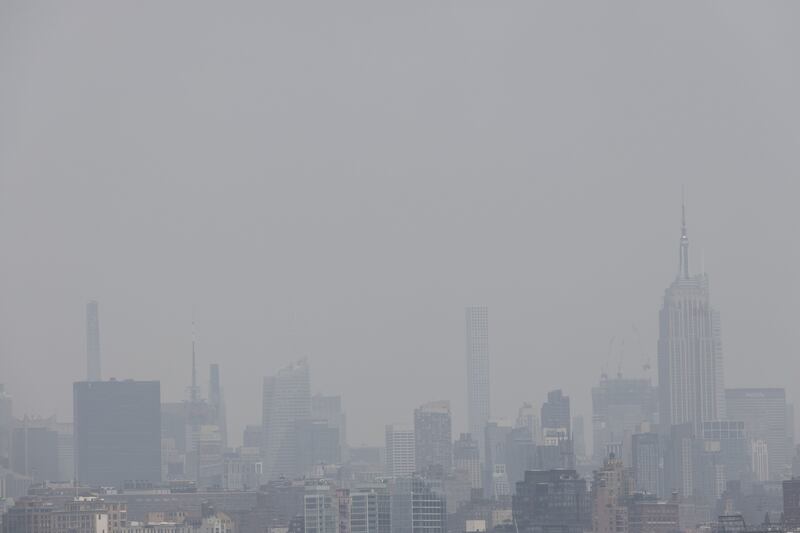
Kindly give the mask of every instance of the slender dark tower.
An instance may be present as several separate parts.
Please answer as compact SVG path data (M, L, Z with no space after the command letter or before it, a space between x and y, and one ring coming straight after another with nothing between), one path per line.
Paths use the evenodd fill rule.
M99 315L98 302L93 300L87 303L86 310L86 329L87 355L87 381L101 381L101 361L100 346Z

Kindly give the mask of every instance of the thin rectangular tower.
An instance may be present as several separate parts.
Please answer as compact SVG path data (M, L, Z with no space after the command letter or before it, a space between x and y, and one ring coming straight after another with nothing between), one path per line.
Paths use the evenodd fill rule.
M100 342L99 319L99 310L97 301L93 300L87 303L86 310L86 320L87 364L87 381L92 382L101 380L101 365Z
M484 306L472 306L466 308L466 348L467 370L468 418L469 431L473 438L479 444L482 461L485 453L484 446L484 434L486 425L490 417L490 378L488 332L488 308Z

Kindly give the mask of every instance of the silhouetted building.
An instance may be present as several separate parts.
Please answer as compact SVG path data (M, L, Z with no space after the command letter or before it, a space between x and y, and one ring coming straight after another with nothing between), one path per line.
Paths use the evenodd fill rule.
M792 479L782 481L784 527L788 530L795 530L800 527L800 479Z
M296 433L297 421L309 418L311 413L310 375L307 360L302 360L290 366L282 369L275 376L264 378L263 393L263 437L264 473L266 480L276 479L282 476L291 477L298 475L297 455L296 450L297 437Z
M339 433L339 428L331 427L326 420L297 420L296 434L297 438L296 447L298 470L301 475L313 476L314 468L323 465L340 464L341 456Z
M100 340L99 315L99 307L97 301L93 300L87 303L86 310L86 339L87 369L87 381L101 381L101 363Z
M564 438L569 439L571 436L570 401L569 397L564 395L561 390L555 390L548 393L546 402L542 404L541 411L541 420L542 430L546 437L547 430L564 431Z
M125 480L137 480L155 482L161 481L161 424L160 383L156 381L111 380L99 382L78 382L74 384L74 428L76 444L76 465L78 481L86 484L120 487Z
M468 420L469 432L478 443L481 450L481 458L484 459L484 429L490 418L490 375L488 329L488 308L484 306L466 307L466 344L468 411Z
M548 532L571 533L582 533L591 527L591 506L585 480L573 470L526 471L524 481L517 484L516 493L513 498L513 517L521 533L541 533Z
M423 472L432 469L437 469L444 473L450 472L452 465L452 422L450 410L450 405L448 401L437 401L425 404L416 409L414 413L415 456L417 472Z
M695 434L700 434L702 422L726 419L723 373L723 363L719 313L711 307L708 277L705 273L694 276L689 276L688 241L684 211L680 247L678 276L665 292L663 304L659 317L658 359L660 423L664 428L687 423L692 424Z

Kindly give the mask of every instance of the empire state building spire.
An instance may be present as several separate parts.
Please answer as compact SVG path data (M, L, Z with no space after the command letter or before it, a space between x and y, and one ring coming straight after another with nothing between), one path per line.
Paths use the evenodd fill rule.
M682 279L689 279L689 263L688 259L689 243L686 224L686 216L685 201L682 201L682 224L680 244L679 263L679 277Z

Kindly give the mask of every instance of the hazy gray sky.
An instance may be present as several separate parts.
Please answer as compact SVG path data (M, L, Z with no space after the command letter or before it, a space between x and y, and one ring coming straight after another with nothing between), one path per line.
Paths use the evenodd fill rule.
M655 363L657 315L664 289L677 272L681 184L687 184L692 269L698 271L704 255L715 305L721 310L727 385L782 386L797 399L800 269L798 197L800 193L800 4L789 2L228 2L47 2L3 0L0 4L0 376L15 397L16 411L71 418L72 381L85 377L85 302L100 300L104 376L161 380L164 400L181 400L188 384L193 305L204 380L209 362L220 362L234 443L244 424L260 422L261 378L300 356L309 356L313 390L344 395L351 443L381 443L384 423L410 421L414 406L433 399L452 399L457 433L465 428L464 305L489 305L494 415L512 417L523 400L541 402L549 388L561 387L590 421L589 387L598 380L611 336L627 338L622 370L628 375L641 375L643 360L630 325L637 324L645 353Z

